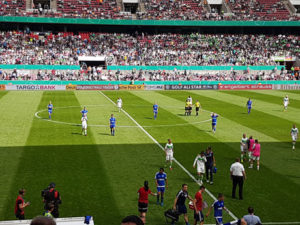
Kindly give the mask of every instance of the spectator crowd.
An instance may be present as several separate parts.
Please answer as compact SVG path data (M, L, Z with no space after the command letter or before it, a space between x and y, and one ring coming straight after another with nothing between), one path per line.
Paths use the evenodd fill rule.
M33 16L73 18L109 19L128 19L151 20L212 20L216 21L223 20L247 20L254 21L258 20L269 21L278 20L287 21L300 20L299 16L290 14L285 5L283 0L269 0L267 5L265 0L223 0L228 9L226 13L222 10L214 7L208 4L207 0L202 1L198 0L141 0L136 15L123 11L121 6L114 0L82 0L78 1L70 0L57 0L57 10L51 9L49 5L32 5L30 10L25 10L25 0L0 0L0 16Z
M276 65L275 56L286 57L299 57L300 53L300 36L294 35L259 35L237 34L203 34L197 33L183 34L163 33L165 34L125 33L82 33L76 34L70 33L61 33L55 34L51 33L23 32L12 31L4 32L0 32L0 64L59 65L79 65L79 56L105 56L107 65L124 65L169 66L173 65L188 66L206 66L210 65L245 66Z

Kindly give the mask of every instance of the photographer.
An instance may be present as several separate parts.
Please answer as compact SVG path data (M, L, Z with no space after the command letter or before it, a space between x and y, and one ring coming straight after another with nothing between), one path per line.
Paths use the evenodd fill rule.
M53 208L52 214L54 218L58 218L59 216L59 206L61 203L61 198L59 193L56 189L55 191L55 183L50 183L49 187L43 191L42 192L43 202L44 200L45 206L45 210L48 204L53 204L54 206L54 210Z

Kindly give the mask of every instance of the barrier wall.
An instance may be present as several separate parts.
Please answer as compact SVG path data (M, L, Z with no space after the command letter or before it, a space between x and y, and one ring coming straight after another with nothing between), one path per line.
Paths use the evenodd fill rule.
M248 27L250 26L255 27L300 27L300 21L198 21L170 20L122 20L100 19L93 19L71 18L58 18L36 17L20 17L4 16L0 16L0 22L23 23L36 23L69 24L77 24L100 25L124 25L147 26L200 26L231 27L245 26Z
M46 84L48 85L40 84L30 84L25 82L22 84L15 84L11 83L5 84L0 84L0 90L19 91L52 91L61 90L59 91L70 90L72 91L77 90L109 90L113 91L122 90L131 91L168 90L273 90L300 90L300 82L290 83L292 84L286 84L279 82L275 82L273 81L268 84L264 84L260 83L256 84L250 84L246 82L241 82L238 84L227 82L226 84L222 83L214 84L197 84L197 85L189 83L189 84L157 84L151 84L146 82L142 84L125 84L120 82L119 84L85 84L81 83L75 84L70 83L68 84Z
M80 70L80 66L78 65L33 65L15 64L0 64L0 68L3 69L8 69L29 70Z

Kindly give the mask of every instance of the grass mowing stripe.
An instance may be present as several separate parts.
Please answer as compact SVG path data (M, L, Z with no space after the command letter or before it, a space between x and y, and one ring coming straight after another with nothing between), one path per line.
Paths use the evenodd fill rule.
M123 112L139 127L154 143L158 145L161 150L164 151L164 147L154 138L134 119L124 110L122 109ZM198 183L194 176L179 162L174 157L174 162L194 181L197 183ZM206 191L210 197L214 200L217 200L213 194L207 189L206 190ZM229 215L234 219L236 220L238 218L230 211L229 210ZM112 104L116 105L115 104L111 99L101 92L99 93L103 94Z
M218 112L221 116L226 117L243 125L251 128L260 132L264 133L269 136L281 141L291 141L290 130L294 121L299 127L299 124L297 122L298 118L290 118L290 116L283 112L280 113L287 116L291 121L273 115L269 109L267 114L265 109L263 112L264 107L262 106L267 104L254 102L254 105L250 115L247 114L246 102L246 98L228 94L223 92L216 92L193 91L185 93L188 94L193 93L194 98L199 98L203 106L204 107L212 111L218 110ZM246 105L243 108L242 105ZM265 121L262 124L261 121ZM277 112L273 112L274 114Z
M293 101L295 100L300 101L300 95L295 93L293 93L277 90L249 90L249 92L259 93L262 94L266 95L275 96L281 98L283 101L283 98L287 95L288 95L290 100Z
M277 97L259 93L251 91L220 91L229 94L231 94L248 98L250 97L254 100L257 100L262 101L268 103L272 103L278 105L280 105L283 112L283 97ZM300 100L291 100L290 98L290 103L288 108L291 108L300 109ZM288 111L290 111L289 109ZM299 112L300 114L300 111Z
M43 92L0 92L0 104L1 124L0 131L1 129L0 144L0 156L1 160L0 169L1 173L0 180L0 220L4 220L5 216L6 204L12 185L14 181L23 148L22 147L25 143L29 133L33 118L33 115L40 101ZM16 146L13 148L8 146ZM13 205L9 208L13 209Z
M239 143L220 143L206 133L190 125L189 129L177 128L168 129L164 128L145 128L151 135L163 145L167 138L171 137L174 143L175 151L175 156L193 175L196 171L191 167L196 154L207 146L210 141L215 153L217 160L218 172L215 176L215 184L209 188L214 195L218 194L222 190L226 197L226 204L233 212L239 216L245 214L246 209L244 209L245 205L253 205L260 213L261 218L271 221L278 220L278 221L286 219L287 221L291 218L299 219L299 215L295 213L289 217L283 212L292 211L294 206L289 204L294 199L297 194L298 185L296 185L284 176L266 168L262 165L264 173L267 177L275 178L273 182L274 186L270 188L270 182L254 170L247 171L249 177L245 186L245 197L244 201L239 201L231 200L230 196L231 190L231 183L228 177L228 170L233 159L237 156L237 152L232 150L228 145L235 146ZM160 109L157 121L151 120L152 112L152 103L141 99L128 92L104 92L115 101L119 95L123 100L125 110L132 115L134 114L133 118L143 126L144 124L173 123L182 120L176 116L173 115L163 109ZM272 204L269 199L273 201L284 201L286 204L280 206L280 214L274 215L264 206L268 205L271 209ZM274 192L273 188L283 184L284 188L292 193L290 195L284 190L277 190ZM174 91L173 93L182 96L187 96L183 93ZM138 107L140 105L144 106L148 104L148 108L142 107ZM267 193L271 196L266 196L260 193ZM137 107L133 107L132 102L134 102ZM288 204L289 209L285 209ZM159 98L156 102L160 102ZM224 219L228 221L230 218ZM258 193L257 190L262 190ZM161 92L164 94L167 92ZM177 171L176 167L174 171Z
M202 121L207 121L207 119L211 119L210 114L212 113L208 110L205 110L205 108L199 112L199 116L195 116L195 108L193 111L191 116L184 116L184 102L167 96L162 94L163 93L153 92L150 96L148 91L137 91L132 93L148 101L153 102L156 100L159 100L159 105L160 107L177 116L184 120L190 124L195 126L200 129L206 131L206 133L214 137L217 141L228 142L239 142L242 135L241 130L247 134L251 134L255 136L259 136L261 141L268 142L274 142L279 141L262 133L242 125L241 124L224 117L219 121L217 130L219 131L214 134L211 131L211 121L203 123L199 123ZM229 133L227 127L232 128ZM235 148L239 148L239 143Z
M57 188L61 194L63 203L60 212L62 217L93 215L97 224L109 224L111 219L119 213L116 206L116 202L110 194L110 182L102 165L102 160L97 152L97 147L93 145L94 141L91 133L86 137L79 135L80 131L80 127L75 127L69 126L63 127L35 119L32 125L31 130L22 154L20 161L21 162L11 190L10 197L7 203L7 210L4 219L13 219L13 207L18 188L23 187L27 188L27 194L26 199L31 201L31 206L26 209L26 215L29 218L42 214L43 210L40 193L49 183L53 181L57 184ZM39 109L45 108L47 104L51 99L55 107L62 105L79 105L77 100L73 92L45 92L40 103ZM70 119L74 121L80 120L81 116L79 110L68 111L64 113L59 113L54 110L53 118L61 117ZM111 208L115 209L112 212Z

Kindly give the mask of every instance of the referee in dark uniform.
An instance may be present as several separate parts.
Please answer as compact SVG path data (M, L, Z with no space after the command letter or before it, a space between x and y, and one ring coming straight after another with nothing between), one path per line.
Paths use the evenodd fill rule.
M236 198L236 190L237 184L239 187L239 199L242 200L243 198L243 185L245 178L246 180L246 175L245 170L243 164L240 163L240 159L238 158L237 158L235 163L232 164L230 168L230 172L232 181L233 182L232 193L232 198Z
M192 199L188 194L187 190L188 188L187 184L183 184L181 189L176 196L173 207L174 210L178 210L176 211L180 214L179 215L183 214L186 225L189 225L188 220L187 209L185 205L185 202L186 198L187 198L192 201L193 201L193 197Z

